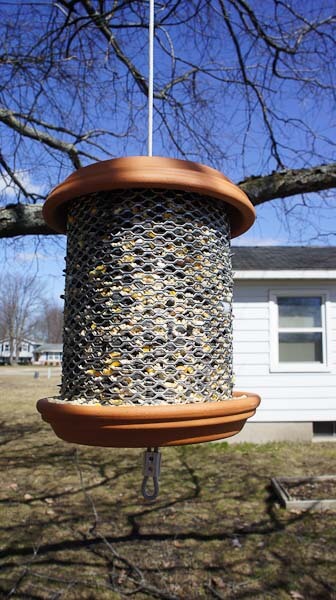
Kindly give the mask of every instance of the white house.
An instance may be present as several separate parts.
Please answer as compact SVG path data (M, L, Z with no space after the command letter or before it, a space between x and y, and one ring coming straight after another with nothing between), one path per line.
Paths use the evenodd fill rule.
M234 355L235 389L257 392L263 400L256 414L233 441L304 440L336 440L336 247L233 247L234 293L233 307L234 321Z
M34 360L35 364L42 365L60 365L62 361L63 349L63 345L55 343L45 343L37 347L34 353Z
M18 346L18 351L17 364L24 364L53 365L58 365L62 363L63 348L63 344L56 344L48 343L42 344L40 343L25 339L20 342ZM0 365L9 364L10 356L10 343L8 338L0 340ZM17 345L14 340L14 358L16 357L17 351Z
M23 339L19 344L17 349L17 343L14 340L14 358L18 358L17 359L18 364L31 364L33 360L34 356L34 352L36 348L39 344L33 341L27 339ZM8 338L0 340L0 364L9 364L10 358L10 342Z

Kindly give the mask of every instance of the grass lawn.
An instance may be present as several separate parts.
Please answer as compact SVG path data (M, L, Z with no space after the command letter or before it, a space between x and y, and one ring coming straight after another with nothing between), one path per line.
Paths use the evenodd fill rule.
M156 504L145 504L140 495L142 451L79 447L77 453L75 447L59 441L35 411L36 399L56 393L57 375L47 378L47 370L42 369L39 379L33 379L33 371L27 370L19 376L13 370L0 371L0 464L2 473L0 491L0 598L32 600L102 600L162 598L168 600L234 599L321 600L336 599L336 513L288 513L276 504L270 489L270 478L274 476L335 474L336 446L332 444L302 444L230 445L223 443L164 449L160 497Z

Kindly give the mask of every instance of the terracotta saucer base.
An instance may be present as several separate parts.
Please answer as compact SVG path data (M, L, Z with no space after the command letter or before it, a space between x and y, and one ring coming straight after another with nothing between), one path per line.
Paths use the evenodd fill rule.
M57 436L67 442L91 446L132 448L139 447L157 447L193 444L222 439L235 435L242 429L247 419L255 414L256 409L260 402L260 396L245 392L234 392L232 400L218 402L178 405L108 407L87 405L77 405L53 402L47 398L38 401L37 408L45 422L49 423Z

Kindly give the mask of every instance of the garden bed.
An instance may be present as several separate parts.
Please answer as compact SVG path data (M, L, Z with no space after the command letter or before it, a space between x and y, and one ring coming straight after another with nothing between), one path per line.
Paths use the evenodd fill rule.
M330 475L325 476L303 477L284 477L272 478L272 486L276 494L279 498L281 502L287 509L312 510L336 510L336 476Z

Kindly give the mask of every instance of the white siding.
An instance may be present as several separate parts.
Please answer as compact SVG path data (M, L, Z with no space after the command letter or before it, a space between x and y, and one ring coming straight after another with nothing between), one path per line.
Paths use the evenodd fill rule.
M301 421L336 420L336 282L328 280L258 280L239 279L235 281L233 306L234 322L233 328L235 389L256 392L261 396L262 402L253 420L267 422L282 421ZM271 372L271 347L269 298L271 289L285 291L298 291L317 292L322 289L328 291L329 305L327 340L329 345L329 364L326 372Z
M58 352L51 352L47 351L49 352L43 352L40 356L38 361L38 364L42 364L43 365L48 363L50 364L55 363L61 363L62 361L62 353Z

